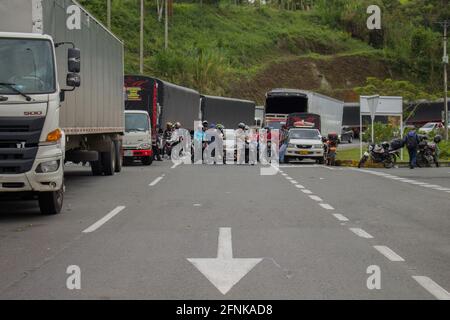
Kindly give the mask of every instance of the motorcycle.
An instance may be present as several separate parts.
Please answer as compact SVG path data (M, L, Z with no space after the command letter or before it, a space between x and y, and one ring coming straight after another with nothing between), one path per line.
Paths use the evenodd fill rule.
M395 166L398 157L400 157L399 150L401 148L392 148L390 143L384 142L381 144L370 144L367 150L363 155L358 164L358 168L361 168L369 158L375 163L382 163L385 168L391 168Z
M329 166L335 166L337 148L338 142L337 135L335 134L329 134L328 137L329 138L325 137L322 138L324 153L324 158L323 162L325 162L325 164Z
M438 168L439 166L437 147L437 143L440 142L435 138L433 142L429 142L428 143L426 135L419 138L421 140L418 145L418 148L417 159L416 159L418 168L419 167L429 167L434 163Z

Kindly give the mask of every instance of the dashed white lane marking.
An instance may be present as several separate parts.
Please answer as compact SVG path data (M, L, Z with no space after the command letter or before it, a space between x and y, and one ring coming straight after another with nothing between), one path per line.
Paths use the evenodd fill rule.
M125 206L118 206L102 218L81 232L85 233L89 233L94 231L101 227L104 224L109 220L111 219L125 208Z
M390 260L396 262L405 261L402 257L397 254L392 250L386 246L374 246L374 248Z
M301 189L302 192L306 194L312 194L312 191L311 191L307 189Z
M313 200L320 202L324 201L318 196L314 195L313 195L308 196Z
M303 185L297 184L295 186L300 189L304 189L305 187Z
M288 176L286 176L286 179L288 180L292 180L294 179Z
M340 221L343 221L346 222L350 220L341 214L333 214L334 217Z
M176 163L171 166L171 169L173 169L180 165L181 163L182 162L178 162Z
M363 238L365 238L369 239L373 238L373 236L367 233L367 232L360 228L350 228L351 231L357 235Z
M149 185L150 186L155 186L158 182L162 180L164 178L161 176L159 177L158 177L152 181Z
M319 203L319 205L323 208L327 210L334 210L334 209L331 205L324 203Z
M196 203L192 205L196 207L200 207L203 206L199 203Z
M450 300L450 293L440 286L430 278L425 276L413 276L411 277L415 280L424 288L435 297L440 300Z
M293 184L297 184L298 182L295 180L291 180L289 181Z

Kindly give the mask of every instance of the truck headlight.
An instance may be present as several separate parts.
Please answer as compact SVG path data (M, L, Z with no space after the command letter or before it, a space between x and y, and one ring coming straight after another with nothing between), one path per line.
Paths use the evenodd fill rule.
M58 170L60 161L58 160L50 160L52 161L48 161L40 163L37 167L36 170L37 173L49 173L54 172Z
M138 148L139 149L150 149L153 147L148 143L143 143L139 145Z

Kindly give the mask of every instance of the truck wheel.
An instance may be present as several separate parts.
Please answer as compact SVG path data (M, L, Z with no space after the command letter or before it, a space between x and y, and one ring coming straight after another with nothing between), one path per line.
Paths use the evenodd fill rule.
M39 193L38 198L39 205L41 213L47 215L52 215L60 213L62 208L64 195L63 188L62 186L61 189L57 191L47 192L43 192Z
M353 141L353 137L350 137L348 141L348 142L350 145Z
M141 161L142 161L142 164L147 166L152 164L153 160L153 157L143 157Z
M103 173L101 160L96 160L98 161L92 161L90 162L92 174L95 176L99 176ZM99 157L101 156L100 154Z
M110 145L110 151L106 152L102 152L101 155L102 166L103 172L105 176L110 176L114 175L115 171L115 166L116 160L114 143L111 140Z
M114 142L115 152L115 166L114 171L118 173L121 172L122 168L122 158L123 160L121 153L121 143L119 140L115 140Z

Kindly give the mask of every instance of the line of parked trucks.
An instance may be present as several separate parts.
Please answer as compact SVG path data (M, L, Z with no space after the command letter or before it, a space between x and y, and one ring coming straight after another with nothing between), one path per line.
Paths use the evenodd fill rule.
M41 213L56 214L62 210L64 191L64 163L69 161L76 163L90 162L93 175L111 175L121 171L123 158L138 157L146 164L150 164L153 158L152 149L156 142L157 132L167 121L180 121L188 130L194 130L194 120L207 119L211 122L221 123L227 128L236 128L239 122L253 124L255 117L255 103L251 101L202 95L197 91L172 84L152 77L124 75L124 57L123 42L86 11L74 0L1 0L0 5L0 148L0 194L16 195L21 199L25 194L38 198ZM269 126L293 113L319 115L319 127L325 135L329 131L339 132L341 128L343 103L312 92L284 89L276 89L266 95L264 123ZM80 19L71 25L67 19Z

